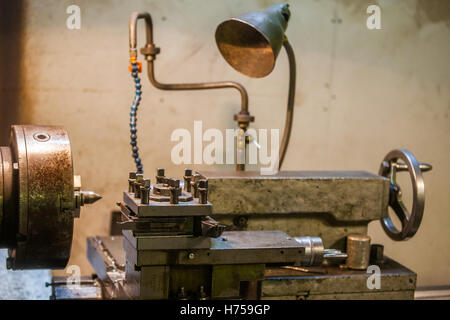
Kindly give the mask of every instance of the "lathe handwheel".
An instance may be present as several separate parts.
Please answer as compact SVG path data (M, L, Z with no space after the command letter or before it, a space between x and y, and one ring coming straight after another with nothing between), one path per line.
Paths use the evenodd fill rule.
M423 181L422 172L432 170L431 165L424 163L419 163L410 151L402 149L398 149L390 152L386 155L380 167L379 174L390 179L390 190L389 205L394 211L401 222L402 227L399 231L394 225L389 215L381 220L382 227L390 238L396 241L406 240L414 236L420 226L423 215L425 202L424 179ZM399 186L396 182L396 173L399 171L409 171L413 188L413 201L411 213L408 212L401 199L401 190ZM404 161L404 163L398 162L399 159Z

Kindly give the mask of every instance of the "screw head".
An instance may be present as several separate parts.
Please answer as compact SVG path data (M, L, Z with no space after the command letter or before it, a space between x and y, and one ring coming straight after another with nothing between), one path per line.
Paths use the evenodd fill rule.
M201 188L207 188L208 186L208 181L204 179L203 179L199 181L199 183L198 187Z
M176 188L179 188L180 186L180 180L176 179L170 179L169 182L169 186Z
M137 172L136 171L133 171L129 172L129 179L136 179Z

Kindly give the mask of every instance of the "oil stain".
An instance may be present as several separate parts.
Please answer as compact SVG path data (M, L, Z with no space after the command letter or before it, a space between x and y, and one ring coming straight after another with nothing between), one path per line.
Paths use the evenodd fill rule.
M445 22L448 27L450 27L450 1L434 0L417 0L415 18L418 28L421 28L426 25L432 23L436 23Z

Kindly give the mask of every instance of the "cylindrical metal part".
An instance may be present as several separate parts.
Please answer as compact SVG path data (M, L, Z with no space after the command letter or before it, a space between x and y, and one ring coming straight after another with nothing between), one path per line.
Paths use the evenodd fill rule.
M75 213L74 180L71 149L69 139L65 130L59 127L45 126L12 126L10 146L0 148L1 168L0 190L1 197L0 246L9 248L9 266L13 269L52 268L64 268L69 258L73 231L73 221Z
M136 176L137 172L135 171L133 171L129 173L129 180L128 178L129 186L129 193L134 193L134 187L136 179Z
M171 204L178 204L179 202L180 181L181 180L174 179L170 179L169 181L170 201Z
M348 257L346 263L347 267L351 269L361 270L365 270L369 266L370 256L370 240L371 240L369 236L364 234L351 234L347 236L347 253Z
M199 181L198 185L199 203L202 204L207 204L208 194L208 181L203 179Z
M157 170L156 179L156 183L158 184L163 183L163 180L165 176L165 169L161 168L158 168Z
M134 184L134 188L135 198L140 199L141 197L141 192L140 187L143 183L144 179L143 174L136 174L136 180Z
M134 187L134 196L136 199L140 199L141 197L141 193L140 189L141 185L140 182L136 181L135 180Z
M304 237L296 237L295 240L302 245L301 246L305 248L305 252L304 256L301 261L301 265L306 267L315 266L319 266L322 264L324 255L324 248L322 240L320 237L310 237L306 236Z
M135 191L135 184L136 180L134 179L128 179L129 185L129 193L134 193Z
M191 186L193 190L192 194L194 198L198 198L199 197L198 192L198 183L200 179L200 175L198 174L194 174L191 182Z
M348 255L338 250L332 249L325 249L324 252L324 259L330 262L337 262L348 259Z
M141 200L141 204L149 204L149 198L150 188L145 186L140 186Z
M192 169L187 168L186 170L185 168L184 183L184 190L187 192L191 192L191 188L192 174Z

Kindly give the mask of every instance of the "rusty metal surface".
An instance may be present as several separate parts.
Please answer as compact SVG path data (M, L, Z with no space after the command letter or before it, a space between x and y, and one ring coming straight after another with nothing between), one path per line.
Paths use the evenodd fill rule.
M279 268L266 268L265 279L262 283L262 299L340 299L344 298L351 299L388 299L392 298L401 299L413 299L416 284L417 274L391 259L386 258L384 264L380 265L381 273L381 289L370 289L367 285L367 279L373 273L367 273L365 269L360 271L356 270L343 269L338 266L323 267L325 274L312 274L294 270Z
M185 216L209 216L212 212L212 207L210 203L206 204L200 204L198 199L194 199L190 201L180 202L175 205L171 205L164 202L150 200L149 204L141 204L141 200L136 198L128 192L124 190L123 198L126 205L140 217L146 217Z
M0 147L0 248L9 248L9 255L6 266L10 269L61 269L65 267L69 258L71 250L74 218L79 216L81 206L94 203L102 197L91 191L81 191L81 179L77 177L77 188L75 193L75 187L71 149L67 132L62 127L52 126L17 125L11 127L10 145Z
M393 260L386 258L384 263L380 265L381 271L381 289L370 290L366 285L367 279L371 274L363 270L352 270L333 265L325 265L321 267L309 268L304 272L300 268L266 267L264 279L262 283L262 299L403 299L412 299L416 283L416 274ZM129 293L136 297L151 289L151 282L145 281L142 273L150 274L154 271L148 263L142 264L140 253L127 241L124 242L125 251L120 244L124 237L101 237L104 242L104 248L98 247L92 237L88 241L88 246L99 259L102 263L93 265L98 275L105 273L110 260L109 255L115 260L120 259L124 262L126 253L127 277L123 287L134 288ZM199 264L213 265L214 258L210 256L209 260L198 261ZM146 251L152 255L154 259L158 261L159 251ZM141 271L136 271L135 265L142 266ZM168 259L165 263L161 260L160 265L169 265ZM164 277L162 273L160 278L154 281L163 281ZM185 264L179 267L188 268ZM200 257L196 254L194 260ZM108 255L103 254L106 249ZM246 245L236 245L242 247ZM120 295L120 291L115 294ZM109 278L105 281L110 282Z
M272 176L261 175L256 171L236 172L200 172L201 176L208 179L209 191L209 200L213 205L213 217L222 223L233 226L233 230L281 230L292 236L301 236L308 235L322 238L325 246L345 250L345 237L351 233L367 233L367 226L370 221L378 220L386 215L389 199L389 179L363 171L281 171ZM245 224L237 223L239 217L246 220Z
M276 4L265 9L265 10L249 12L238 17L230 19L222 23L217 27L215 35L217 45L222 55L229 64L236 70L250 77L260 78L268 75L274 68L276 59L283 43L285 38L284 34L290 17L289 5L283 4Z
M331 215L338 221L349 221L353 222L378 220L386 215L389 197L389 182L386 178L361 171L282 171L272 176L264 176L256 172L228 172L224 173L208 172L201 172L202 177L208 179L209 187L209 201L214 204L213 215L273 214L274 215L286 213L311 213L320 214L327 213Z
M212 244L210 249L199 249L195 248L175 250L137 250L129 240L124 236L123 247L127 254L127 262L132 262L139 266L148 265L181 265L185 266L192 265L242 264L263 263L283 263L290 264L299 263L302 259L305 253L305 248L293 239L284 233L279 231L252 231L243 233L242 237L238 232L224 232L221 237L215 239L211 239ZM254 237L251 233L255 233Z
M8 246L10 250L9 266L14 269L47 268L64 268L69 258L72 240L73 224L74 194L72 158L69 139L66 132L61 127L43 126L13 126L11 132L11 144L10 148L12 155L9 165L14 167L13 189L17 191L10 195L18 194L18 201L8 209L10 215L17 219L17 227L11 224L13 230L17 230L14 236L10 235L10 242ZM4 158L6 148L1 150Z

